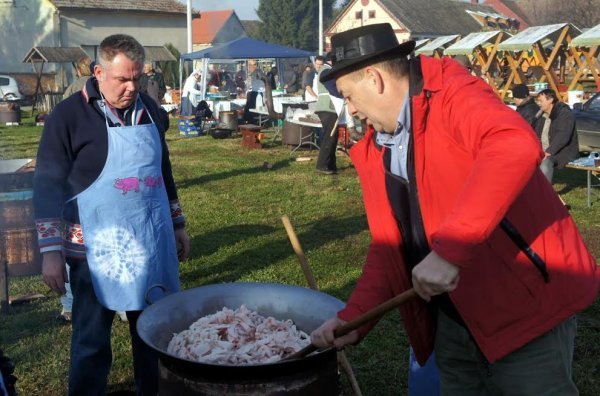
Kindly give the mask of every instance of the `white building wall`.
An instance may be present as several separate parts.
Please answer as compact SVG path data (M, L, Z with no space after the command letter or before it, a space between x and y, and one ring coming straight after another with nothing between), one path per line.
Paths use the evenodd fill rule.
M68 10L61 13L61 39L64 46L82 46L94 60L96 54L91 52L97 47L104 38L110 35L119 33L128 34L136 38L143 46L156 46L171 43L183 54L187 49L187 35L186 14L160 14L116 11L112 12L99 11L95 12L85 11L72 11Z
M147 46L171 43L183 53L187 52L186 14L166 14L118 11L81 11L65 10L59 11L47 0L13 0L0 2L0 70L0 74L33 72L31 64L25 64L21 62L31 48L36 46L61 47L81 46L95 59L94 50L106 36L118 33L130 34ZM58 71L61 65L45 64L44 72ZM68 75L70 67L65 67Z
M46 0L14 0L10 2L0 2L0 58L0 74L31 72L32 68L31 64L25 64L21 62L33 46L57 46L58 36L54 28L54 7Z
M336 24L331 26L327 31L325 40L327 49L330 49L331 43L331 35L355 28L372 24L385 23L390 23L395 31L399 42L403 42L409 40L410 36L410 32L402 25L389 15L385 9L375 0L354 0L343 12L343 14Z

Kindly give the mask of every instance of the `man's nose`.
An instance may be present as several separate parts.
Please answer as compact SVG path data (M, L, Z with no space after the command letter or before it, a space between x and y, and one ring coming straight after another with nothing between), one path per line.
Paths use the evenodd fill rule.
M135 81L131 80L126 83L126 89L129 91L134 91L138 90L139 86L139 81Z
M357 108L356 110L355 106L348 102L346 102L347 107L349 112L352 116L356 115L357 111Z

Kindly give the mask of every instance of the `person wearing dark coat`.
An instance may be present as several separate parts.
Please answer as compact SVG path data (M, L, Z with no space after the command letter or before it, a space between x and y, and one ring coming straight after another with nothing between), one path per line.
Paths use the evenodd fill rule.
M537 99L540 111L536 119L535 129L541 141L543 149L545 153L545 157L540 166L541 170L549 181L552 182L554 168L561 168L571 161L579 157L579 149L576 125L576 121L568 105L559 101L555 91L551 89L546 89L539 92Z
M541 108L536 104L534 99L530 96L528 87L524 84L518 84L513 87L512 90L514 101L517 106L516 111L533 127L535 127L536 120L536 116Z

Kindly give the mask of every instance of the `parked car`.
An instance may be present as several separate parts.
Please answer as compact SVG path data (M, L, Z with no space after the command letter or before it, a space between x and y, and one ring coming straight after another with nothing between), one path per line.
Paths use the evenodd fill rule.
M23 99L22 95L19 91L18 85L15 79L7 75L0 75L0 100L16 101Z
M600 91L590 98L587 102L574 104L573 109L573 113L576 119L580 151L596 151L600 150Z

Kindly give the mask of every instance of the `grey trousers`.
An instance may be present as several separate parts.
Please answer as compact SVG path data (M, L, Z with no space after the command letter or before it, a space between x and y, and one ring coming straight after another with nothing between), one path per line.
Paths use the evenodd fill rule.
M574 343L577 325L575 317L569 318L548 332L492 364L488 362L481 353L466 329L438 310L438 326L435 343L436 358L440 374L441 396L480 396L484 395L499 396L539 396L550 395L563 396L578 395L578 390L572 379L572 366Z

